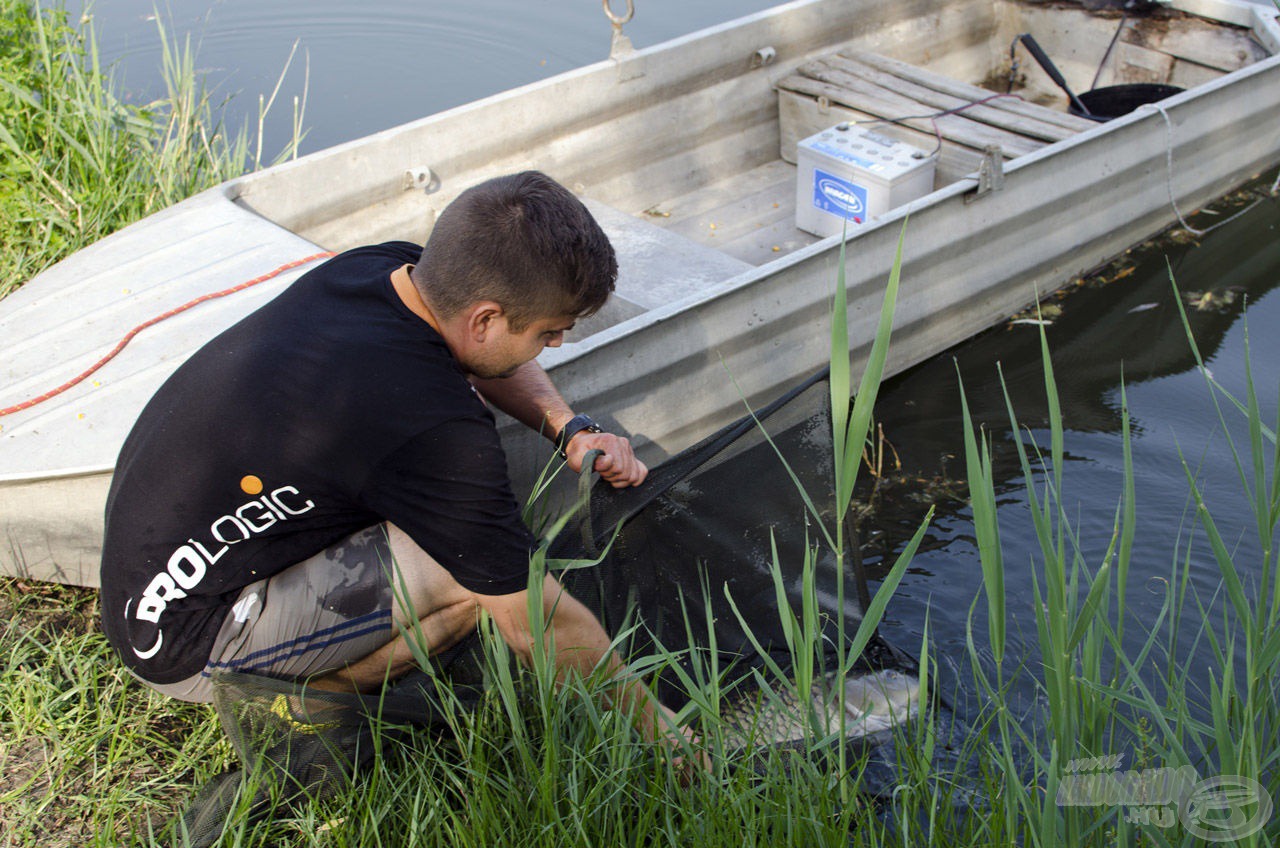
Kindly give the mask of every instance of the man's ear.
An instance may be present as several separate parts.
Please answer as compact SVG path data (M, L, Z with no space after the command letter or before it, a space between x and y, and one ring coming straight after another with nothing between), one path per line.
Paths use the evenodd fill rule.
M501 305L492 301L480 301L471 306L467 314L467 330L470 337L474 342L483 343L493 331L497 320L505 317L505 313Z

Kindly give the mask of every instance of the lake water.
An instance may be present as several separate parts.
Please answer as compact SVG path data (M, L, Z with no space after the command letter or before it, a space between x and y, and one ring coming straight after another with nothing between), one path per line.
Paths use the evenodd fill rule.
M1195 471L1224 537L1247 575L1257 576L1257 543L1233 463L1201 374L1195 372L1169 281L1170 267L1182 291L1229 293L1234 302L1208 301L1190 311L1192 327L1216 379L1239 396L1244 389L1245 308L1247 302L1255 375L1269 422L1275 417L1280 337L1273 329L1280 320L1280 203L1268 199L1242 218L1196 242L1161 241L1128 257L1105 275L1111 282L1077 286L1048 327L1066 426L1065 502L1091 569L1097 566L1108 545L1121 488L1120 385L1124 379L1132 420L1139 523L1129 595L1135 640L1159 608L1164 578L1190 544L1194 587L1207 602L1218 587L1218 574L1189 508L1183 460ZM198 43L198 62L219 94L230 96L233 122L256 115L258 92L270 92L296 40L299 52L280 89L285 103L268 126L268 151L287 137L290 98L300 93L309 62L305 151L315 150L601 59L608 53L610 27L597 3L529 2L410 3L403 0L277 2L220 0L177 4L166 14L171 29ZM957 365L977 420L984 422L995 446L1012 620L1011 654L1035 638L1030 574L1038 557L995 364L1000 363L1023 426L1046 445L1044 390L1036 326L1021 324L996 328L888 383L878 413L902 469L886 472L874 512L862 523L872 568L899 549L931 502L939 508L925 546L889 608L885 637L911 652L917 651L926 613L941 656L960 657L964 651L965 619L981 578L960 478L963 468ZM104 58L118 60L128 90L141 99L157 90L160 54L151 0L113 0L94 9ZM626 33L641 47L770 6L769 0L644 0ZM1237 439L1245 436L1241 420L1227 411L1228 427ZM975 633L986 633L981 603L975 611Z
M197 49L197 63L219 96L234 96L228 109L234 123L256 120L258 93L271 93L296 42L297 52L269 120L266 150L277 150L289 136L292 98L307 88L304 152L313 151L607 58L612 30L600 3L556 0L470 0L466 2L380 0L352 3L341 0L204 0L158 4L150 0L113 0L92 6L103 58L119 62L125 85L136 98L162 92L158 71L161 59L155 9L170 32L189 37ZM639 48L776 5L767 0L639 0L637 14L624 30ZM615 0L614 9L621 13L626 3Z
M1218 590L1221 576L1195 517L1183 462L1189 467L1246 583L1260 576L1259 540L1228 443L1182 326L1171 271L1186 303L1192 293L1211 293L1187 308L1190 325L1213 378L1239 399L1246 397L1245 346L1247 339L1265 425L1276 426L1280 336L1273 329L1280 318L1280 201L1273 198L1196 242L1178 243L1167 237L1133 251L1104 273L1051 303L1060 310L1047 330L1065 429L1063 508L1075 529L1090 572L1100 567L1110 542L1123 487L1122 381L1130 413L1138 524L1128 586L1126 640L1135 649L1154 626L1174 564L1190 555L1192 587L1208 608ZM983 581L964 489L955 479L964 476L963 425L958 385L961 378L974 419L983 423L992 442L1009 602L1011 655L1036 642L1032 572L1044 587L1041 557L1006 409L998 363L1023 431L1048 453L1047 407L1038 328L1031 324L1007 324L991 330L886 383L876 410L903 467L885 474L875 512L866 523L869 562L889 562L919 524L929 503L939 507L925 545L888 609L885 637L904 647L918 646L927 609L939 656L962 657L969 605ZM1224 401L1226 429L1247 457L1248 432L1243 418ZM1183 630L1185 647L1201 626L1191 603ZM974 609L974 633L986 638L985 601ZM1214 219L1204 215L1196 224L1207 227ZM1266 194L1270 179L1255 190Z

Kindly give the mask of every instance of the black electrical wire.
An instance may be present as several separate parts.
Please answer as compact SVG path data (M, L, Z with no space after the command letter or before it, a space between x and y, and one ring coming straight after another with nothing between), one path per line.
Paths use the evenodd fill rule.
M1102 72L1127 22L1127 12L1123 12L1121 17L1120 23L1107 48L1094 76L1089 90L1096 88Z
M905 125L906 121L919 120L929 120L932 125L936 141L934 148L928 155L932 156L940 151L943 141L941 130L937 125L937 119L961 112L972 107L985 104L993 100L1004 98L1024 99L1019 95L997 93L984 98L973 100L956 107L932 113L921 115L902 116L897 118L882 118L868 119L852 122L858 124L870 124L874 125L887 124Z
M1017 59L1017 47L1021 40L1021 34L1014 36L1009 48L1010 70L1007 82L1006 94L1011 94L1020 64Z

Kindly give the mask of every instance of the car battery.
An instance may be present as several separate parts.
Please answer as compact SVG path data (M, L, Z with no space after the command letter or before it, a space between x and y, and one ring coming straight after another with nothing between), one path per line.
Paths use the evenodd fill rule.
M896 207L930 193L933 187L937 156L881 133L843 122L800 141L797 150L796 227L821 237L839 234L847 227L851 230Z

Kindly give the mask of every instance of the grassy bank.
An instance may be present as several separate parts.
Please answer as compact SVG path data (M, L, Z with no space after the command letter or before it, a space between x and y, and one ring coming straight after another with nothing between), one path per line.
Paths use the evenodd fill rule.
M223 125L220 109L195 69L190 45L168 38L162 28L164 96L144 105L125 101L112 69L102 66L90 19L69 22L65 11L21 0L0 0L0 245L0 297L61 258L150 213L257 166L260 146L251 144L248 128L230 129ZM281 155L292 155L296 142Z
M91 18L71 20L58 4L34 4L28 0L0 0L0 298L69 254L145 216L260 165L261 148L248 128L226 128L218 102L194 69L194 52L159 29L165 95L145 104L127 101L112 68L104 67L98 53ZM110 835L158 812L163 819L194 780L202 781L230 755L211 712L152 696L124 674L97 628L96 592L4 580L0 587L0 646L4 653L0 682L0 846L116 844ZM294 155L300 131L278 158ZM295 128L300 128L301 106L295 102Z
M188 793L192 780L204 781L231 755L211 710L182 704L150 693L127 675L98 629L96 591L25 583L6 578L0 589L0 749L0 846L116 844L111 837L153 817L162 820Z

